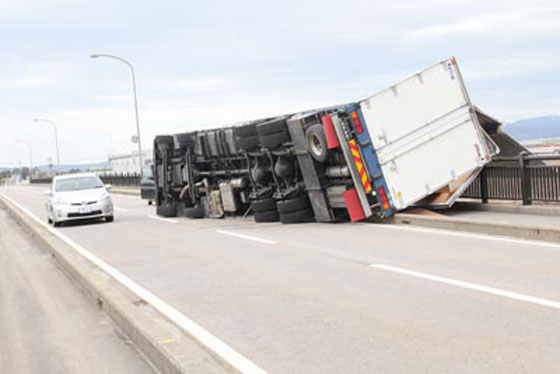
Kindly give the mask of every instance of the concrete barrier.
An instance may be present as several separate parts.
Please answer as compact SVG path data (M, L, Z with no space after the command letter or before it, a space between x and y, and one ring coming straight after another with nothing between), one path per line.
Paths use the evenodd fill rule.
M69 243L43 222L38 221L15 204L11 200L0 194L0 207L4 208L15 221L31 234L35 241L50 253L66 273L75 280L86 296L106 312L112 320L157 370L162 373L235 373L239 372L217 355L176 325L128 287L116 280L114 274L110 274L91 259L78 252L75 244Z
M555 228L530 225L523 225L504 223L497 223L489 221L478 221L456 218L452 218L440 215L422 215L403 213L399 213L394 217L393 222L397 224L419 226L449 230L467 232L513 237L532 240L539 240L553 242L560 242L560 228L556 229Z

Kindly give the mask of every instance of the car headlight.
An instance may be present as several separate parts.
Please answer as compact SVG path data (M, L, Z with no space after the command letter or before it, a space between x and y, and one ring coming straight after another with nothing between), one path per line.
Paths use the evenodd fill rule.
M58 200L54 200L52 203L53 205L59 207L68 205L67 204L67 202Z
M100 200L105 203L111 202L111 196L108 194L106 194L101 196Z

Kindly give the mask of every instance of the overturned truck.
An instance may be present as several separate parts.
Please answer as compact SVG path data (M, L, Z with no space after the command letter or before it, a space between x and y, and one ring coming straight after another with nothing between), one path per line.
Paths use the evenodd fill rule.
M449 207L499 150L492 140L481 128L476 109L470 101L455 58L450 58L366 99L352 103L217 128L156 137L154 141L154 162L157 214L165 217L178 216L197 218L252 214L254 221L292 223L316 221L325 222L349 220L354 221L384 219L398 211L414 205Z

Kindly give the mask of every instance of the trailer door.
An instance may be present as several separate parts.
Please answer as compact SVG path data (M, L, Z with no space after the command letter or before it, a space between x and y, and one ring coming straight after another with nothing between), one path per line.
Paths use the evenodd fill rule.
M497 147L490 147L477 119L466 90L455 59L451 58L421 72L400 83L361 102L360 107L371 136L384 175L396 208L403 209L453 184L462 184L452 190L462 190L483 165L491 161L492 156L497 152ZM452 204L459 195L451 193L448 200L438 201L439 206Z

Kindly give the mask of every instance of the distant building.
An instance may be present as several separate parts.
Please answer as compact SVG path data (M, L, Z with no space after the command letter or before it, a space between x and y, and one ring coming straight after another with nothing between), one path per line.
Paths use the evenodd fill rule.
M528 148L531 153L540 154L560 154L560 139L549 138L551 139L541 139L527 140L522 142L523 145Z
M112 174L138 174L140 169L139 166L138 151L132 153L113 155L109 156L110 172ZM152 163L153 158L153 154L152 150L143 150L143 155L142 157L144 165L148 165Z

